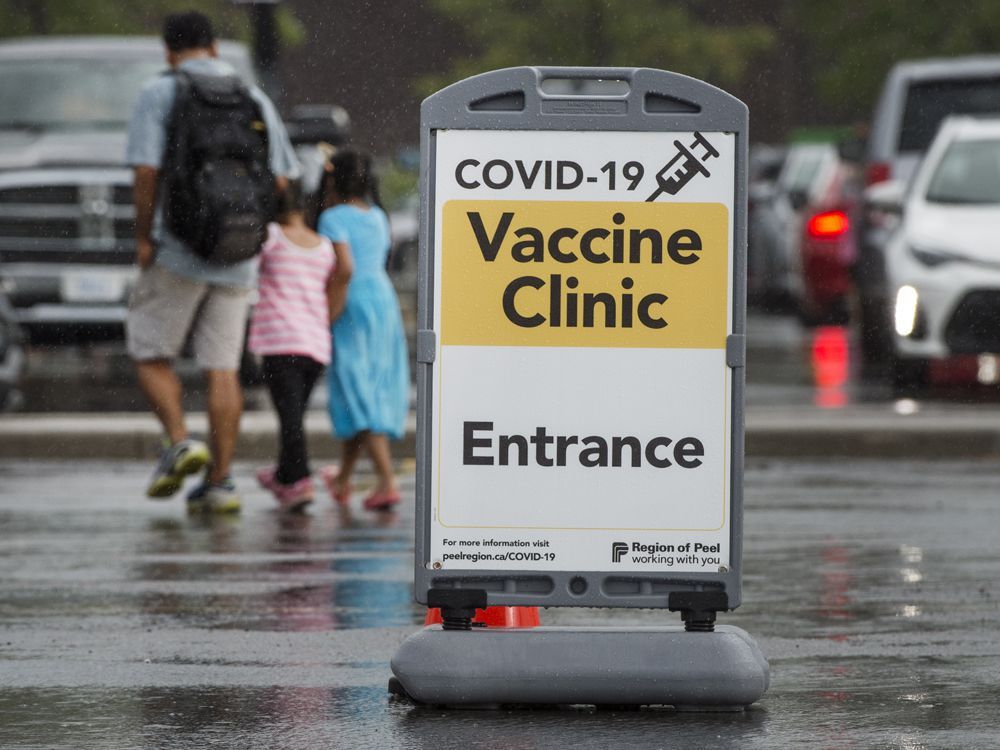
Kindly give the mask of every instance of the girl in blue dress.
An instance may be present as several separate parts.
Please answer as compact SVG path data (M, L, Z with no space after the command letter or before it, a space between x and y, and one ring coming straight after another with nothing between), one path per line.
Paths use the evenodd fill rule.
M388 219L379 204L377 183L370 155L354 149L342 149L332 156L321 194L327 207L319 216L317 231L332 241L340 264L345 257L353 270L345 289L331 290L343 303L331 305L332 361L328 369L329 409L335 435L343 441L341 466L328 469L322 474L335 500L345 505L350 499L351 477L362 447L371 455L378 477L374 491L363 502L367 510L384 510L398 503L400 496L392 465L389 440L403 437L409 403L409 378L407 350L398 300L385 268L391 242Z

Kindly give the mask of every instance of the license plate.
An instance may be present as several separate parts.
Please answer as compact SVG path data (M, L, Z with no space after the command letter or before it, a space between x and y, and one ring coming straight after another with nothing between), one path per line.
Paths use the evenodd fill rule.
M125 280L119 273L105 271L86 271L66 273L61 280L61 293L64 302L118 302L123 298L125 290Z

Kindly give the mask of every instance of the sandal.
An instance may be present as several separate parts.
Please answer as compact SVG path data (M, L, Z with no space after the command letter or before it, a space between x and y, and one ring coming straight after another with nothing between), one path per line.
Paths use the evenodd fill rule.
M398 491L392 490L393 491L375 492L364 499L363 506L365 510L378 511L388 510L399 503L401 499Z
M319 471L320 476L333 500L341 505L345 505L349 503L351 492L351 487L349 483L345 485L341 485L338 481L340 477L340 466L332 465L323 467Z

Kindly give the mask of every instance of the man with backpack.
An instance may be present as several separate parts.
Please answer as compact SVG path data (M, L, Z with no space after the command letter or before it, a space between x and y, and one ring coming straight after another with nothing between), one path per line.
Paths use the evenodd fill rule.
M283 125L271 101L258 89L241 84L234 68L220 59L211 21L198 11L169 15L162 30L170 72L147 83L136 104L129 129L126 159L134 169L134 199L136 210L136 261L141 271L131 294L126 330L128 350L137 367L138 381L169 441L147 489L149 498L166 498L177 492L186 477L207 466L203 482L188 495L188 510L194 512L238 512L241 503L230 473L243 408L238 375L259 250L278 192L300 169ZM182 386L171 364L188 339L208 385L209 445L188 435L182 405Z

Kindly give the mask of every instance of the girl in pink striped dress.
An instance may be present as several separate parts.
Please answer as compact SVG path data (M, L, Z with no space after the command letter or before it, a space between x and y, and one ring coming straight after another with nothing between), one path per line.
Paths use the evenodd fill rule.
M258 469L257 478L261 486L271 491L283 509L298 510L312 502L314 494L303 422L306 408L315 383L331 357L330 321L336 319L343 308L352 265L350 257L338 258L331 242L308 228L305 222L300 186L292 183L283 195L277 223L271 223L260 256L259 300L253 311L248 346L251 351L262 356L264 380L270 392L280 423L280 446L278 464Z

